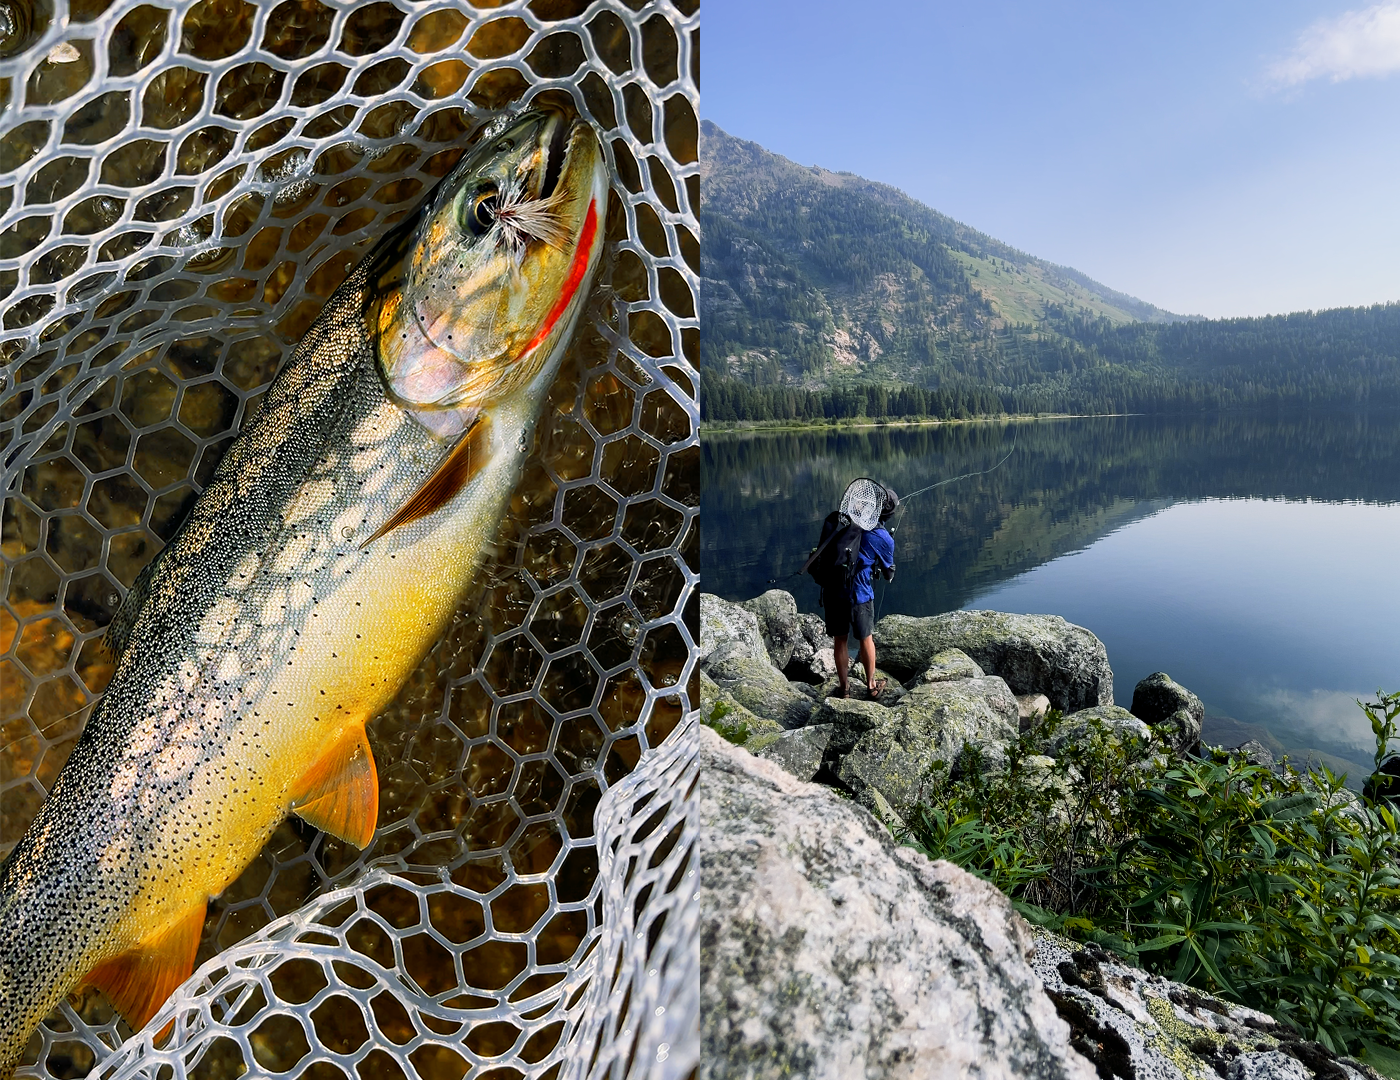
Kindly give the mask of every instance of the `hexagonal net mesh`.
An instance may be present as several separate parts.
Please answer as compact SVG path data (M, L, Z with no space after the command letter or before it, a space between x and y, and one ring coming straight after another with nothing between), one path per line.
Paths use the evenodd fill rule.
M290 819L209 910L195 975L135 1037L96 990L65 1002L32 1039L26 1058L35 1076L236 1076L248 1069L312 1076L684 1076L698 1056L690 610L697 585L699 523L695 383L697 13L692 4L551 0L494 4L296 0L256 6L239 0L0 0L0 423L4 424L3 605L0 609L0 855L8 851L34 815L113 669L99 639L129 585L175 530L278 367L330 294L386 228L409 213L491 118L543 95L569 102L601 128L615 177L601 278L552 394L495 548L448 631L369 732L381 779L379 830L364 853Z

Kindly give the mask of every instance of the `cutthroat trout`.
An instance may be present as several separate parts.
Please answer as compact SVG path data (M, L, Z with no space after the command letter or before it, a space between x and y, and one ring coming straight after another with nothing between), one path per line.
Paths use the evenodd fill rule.
M537 418L599 265L609 185L599 138L586 122L535 110L487 132L410 222L385 238L340 287L297 347L173 541L139 578L107 634L117 671L37 816L0 871L0 1076L9 1073L38 1023L70 990L99 986L134 1029L142 1027L192 969L208 901L242 871L289 812L361 848L369 844L377 818L377 778L364 724L386 706L447 624L506 512Z

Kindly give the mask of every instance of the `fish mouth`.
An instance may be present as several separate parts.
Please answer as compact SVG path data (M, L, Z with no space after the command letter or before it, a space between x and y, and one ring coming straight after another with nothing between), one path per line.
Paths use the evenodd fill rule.
M553 195L557 187L572 140L568 139L573 130L573 126L566 123L561 115L551 119L547 138L544 145L545 165L542 182L539 189L539 197L547 200Z
M391 399L438 435L464 430L471 417L490 402L530 382L553 354L563 330L571 325L598 258L608 186L606 161L600 138L590 123L559 108L529 109L486 133L433 199L411 238L401 248L396 271L381 277L375 320L381 374Z
M591 128L587 123L554 107L536 107L521 113L494 139L484 139L478 146L508 153L513 146L517 162L508 177L498 177L502 188L513 186L519 196L547 203L566 194L561 188L561 181L577 153L577 143ZM503 198L506 193L502 190L497 198ZM455 187L449 178L448 188Z
M593 130L584 122L552 110L539 112L539 127L532 132L536 150L521 163L521 173L512 196L503 190L494 202L497 219L504 228L498 239L498 246L510 249L518 264L531 244L543 243L562 250L578 243L583 226L583 215L579 212L577 221L568 221L577 186L564 181L580 171L577 160L584 152ZM518 201L525 212L518 221L512 217L512 201Z

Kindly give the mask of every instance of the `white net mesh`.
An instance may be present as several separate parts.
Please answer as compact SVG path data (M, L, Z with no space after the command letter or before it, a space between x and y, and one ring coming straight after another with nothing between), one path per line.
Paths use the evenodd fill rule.
M854 524L865 530L872 530L878 525L886 497L886 492L883 486L868 478L858 478L849 484L843 496L840 509Z
M695 430L697 13L692 4L550 1L492 4L394 3L80 0L0 0L0 423L4 424L3 608L0 612L0 855L20 837L112 671L99 639L128 585L170 536L284 357L358 258L442 176L485 121L541 94L568 98L603 130L615 180L600 287L550 402L495 553L449 631L369 733L381 776L379 831L363 854L291 819L209 910L196 976L134 1037L95 990L59 1008L32 1041L27 1058L38 1076L235 1076L248 1069L297 1076L684 1076L696 1062L698 946L694 932L690 629L698 566L698 455Z

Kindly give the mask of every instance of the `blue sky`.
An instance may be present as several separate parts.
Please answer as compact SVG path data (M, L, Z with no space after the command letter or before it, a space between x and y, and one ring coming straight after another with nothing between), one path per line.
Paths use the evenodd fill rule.
M972 0L956 3L903 0L703 0L702 114L722 127L804 164L847 170L895 185L929 205L1035 255L1078 268L1104 283L1174 311L1212 316L1247 315L1400 300L1400 0L1376 4L1290 0L1079 3Z

